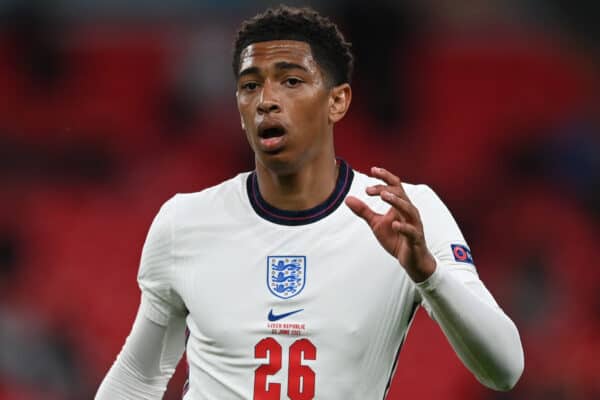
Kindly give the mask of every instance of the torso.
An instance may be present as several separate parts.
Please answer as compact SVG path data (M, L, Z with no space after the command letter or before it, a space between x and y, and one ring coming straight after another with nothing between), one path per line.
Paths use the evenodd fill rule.
M178 196L174 220L173 252L175 259L173 289L183 301L188 311L187 323L190 334L187 349L190 384L186 399L366 399L383 398L401 345L415 310L415 287L396 260L382 249L366 224L341 203L331 207L317 219L305 224L297 220L291 225L278 224L276 216L265 219L251 203L252 191L246 182L253 177L246 173L204 192ZM350 180L340 193L344 196L348 193L361 198L372 207L382 210L388 209L380 200L366 197L363 189L375 181L361 174L349 172ZM310 393L314 376L314 397Z

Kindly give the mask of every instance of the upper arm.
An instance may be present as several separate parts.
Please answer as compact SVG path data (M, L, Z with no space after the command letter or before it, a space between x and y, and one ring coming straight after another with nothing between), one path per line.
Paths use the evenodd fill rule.
M158 324L166 326L172 316L185 316L185 306L178 294L172 288L173 273L175 268L173 255L174 237L173 217L174 209L174 198L161 207L149 230L142 252L138 276L138 283L142 293L140 310L148 318Z
M127 364L141 376L147 379L152 379L163 376L169 378L173 373L183 353L185 346L185 318L176 316L171 318L165 326L156 323L143 314L140 309L120 356L127 358Z
M169 380L173 374L185 348L185 318L175 316L170 318L166 326L160 325L146 317L140 307L131 331L117 359L102 382L96 394L95 400L130 399L158 399L162 397Z
M424 230L426 242L429 250L436 259L444 265L451 266L457 269L471 272L477 275L473 259L468 245L462 233L450 211L433 190L425 185L419 185L413 201L415 205L419 210Z
M428 249L436 259L439 268L443 268L457 279L465 284L471 291L491 304L497 305L493 297L480 280L478 275L470 248L453 216L447 207L432 189L425 185L419 185L412 201L419 210ZM429 310L426 303L425 308Z

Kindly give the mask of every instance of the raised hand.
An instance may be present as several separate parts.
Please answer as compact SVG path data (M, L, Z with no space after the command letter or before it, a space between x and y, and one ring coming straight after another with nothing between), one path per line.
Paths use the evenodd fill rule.
M375 212L362 201L355 197L349 195L345 201L348 207L358 216L365 220L384 249L394 256L405 269L413 281L420 282L428 278L434 271L436 267L435 260L427 248L425 240L422 222L418 211L407 196L398 177L383 168L372 167L371 172L373 176L384 181L386 185L381 184L368 187L366 191L369 196L379 196L392 207L384 214L379 214Z

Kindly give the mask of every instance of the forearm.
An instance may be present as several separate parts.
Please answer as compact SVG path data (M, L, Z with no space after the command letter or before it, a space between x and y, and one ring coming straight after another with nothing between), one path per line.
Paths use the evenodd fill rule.
M417 284L418 290L428 306L433 316L443 331L461 360L483 385L496 390L509 390L516 384L523 370L524 364L523 352L517 328L504 312L499 308L485 287L474 273L463 271L452 271L440 264L434 274L424 282Z
M161 399L183 351L184 345L184 332L185 324L183 319L172 319L167 327L161 326L149 320L139 312L131 332L120 354L102 382L96 395L96 400L108 400L129 399L134 400Z

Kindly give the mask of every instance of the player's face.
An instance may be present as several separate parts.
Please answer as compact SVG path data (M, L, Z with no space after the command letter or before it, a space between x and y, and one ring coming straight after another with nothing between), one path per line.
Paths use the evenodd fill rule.
M301 41L277 40L251 44L242 51L236 95L243 128L256 157L256 161L271 169L278 171L294 169L324 152L332 138L332 125L330 99L332 91L328 86L308 44Z

